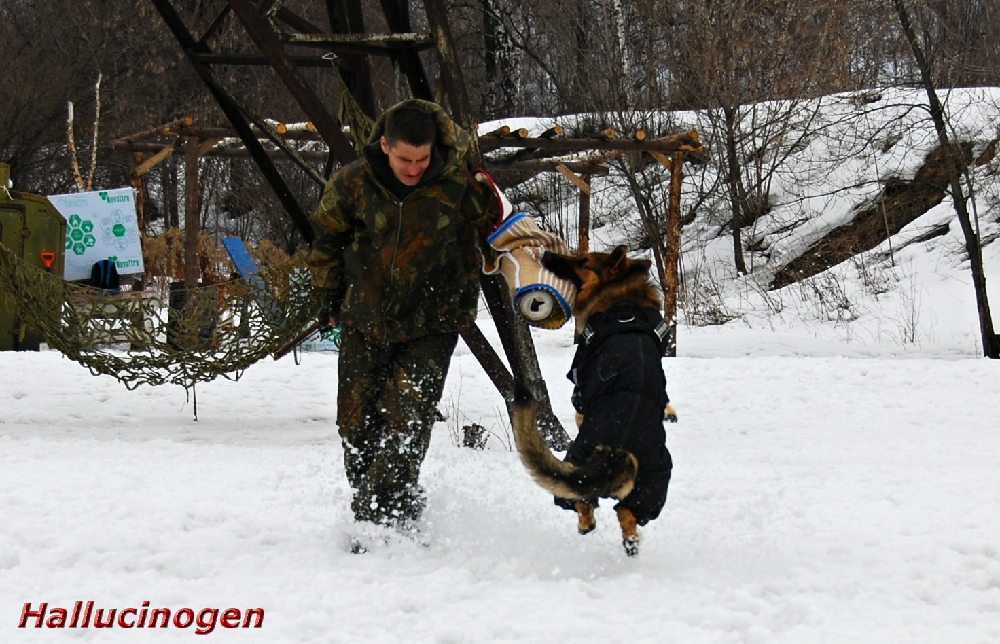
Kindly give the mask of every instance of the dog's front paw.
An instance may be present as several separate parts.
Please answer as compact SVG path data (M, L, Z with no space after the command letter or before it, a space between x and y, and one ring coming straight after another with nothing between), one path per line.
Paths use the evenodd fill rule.
M674 423L678 422L678 416L675 409L669 404L667 404L664 410L664 420L668 422Z
M638 555L639 549L639 541L637 537L635 540L623 539L623 545L625 552L628 557L634 557Z

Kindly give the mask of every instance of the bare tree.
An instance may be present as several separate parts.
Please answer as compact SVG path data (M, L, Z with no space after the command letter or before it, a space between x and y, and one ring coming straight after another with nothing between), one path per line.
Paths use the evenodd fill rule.
M984 356L995 359L1000 358L1000 338L995 334L989 306L980 240L977 232L973 226L962 181L962 172L972 159L963 158L961 147L953 144L949 135L948 116L937 92L939 80L935 78L932 63L925 53L925 45L918 36L911 12L904 0L892 0L904 35L911 48L914 61L920 78L920 82L928 97L929 109L941 149L949 158L947 168L952 199L962 230L969 259L980 322L980 327Z
M516 112L518 85L518 63L517 56L510 32L511 14L514 8L500 0L482 0L483 23L485 83L481 112L484 119L514 115Z

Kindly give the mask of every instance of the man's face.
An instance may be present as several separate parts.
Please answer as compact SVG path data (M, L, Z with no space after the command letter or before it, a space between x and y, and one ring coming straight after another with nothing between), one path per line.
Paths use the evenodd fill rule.
M431 161L432 142L417 147L401 140L391 145L383 135L380 140L382 150L388 157L390 166L394 174L404 185L412 186L418 183L429 166Z

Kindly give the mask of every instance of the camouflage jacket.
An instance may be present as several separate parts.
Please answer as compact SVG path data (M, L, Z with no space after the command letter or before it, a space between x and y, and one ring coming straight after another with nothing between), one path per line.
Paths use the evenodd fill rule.
M474 321L477 309L481 263L479 240L498 221L500 210L493 193L473 178L464 161L472 140L438 105L413 99L403 104L416 104L432 113L438 128L437 150L443 152L443 164L433 177L426 178L401 200L394 195L366 157L351 163L331 177L312 220L316 235L308 258L314 286L323 289L331 309L345 325L360 330L374 344L405 341L436 333L460 331ZM376 125L370 141L378 141L386 124L384 115Z

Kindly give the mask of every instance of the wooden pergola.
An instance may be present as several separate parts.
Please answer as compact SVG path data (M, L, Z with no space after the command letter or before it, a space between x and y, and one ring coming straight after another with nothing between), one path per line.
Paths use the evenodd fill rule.
M430 32L418 35L411 29L408 0L379 0L390 34L367 34L363 23L361 0L339 0L325 3L331 28L323 29L291 11L279 0L229 0L205 32L195 38L169 0L151 0L180 46L231 124L227 127L201 127L184 120L119 139L115 147L134 153L136 181L158 162L173 154L184 154L188 185L197 184L197 159L202 156L248 156L253 159L305 241L311 243L314 235L304 208L296 200L274 162L276 158L288 158L321 184L324 180L308 163L323 160L328 171L356 159L354 148L339 123L301 72L304 67L333 67L324 54L335 53L337 69L356 103L371 119L376 119L368 56L390 56L407 79L412 97L435 101L419 52L431 49L436 53L444 96L454 121L472 133L477 129L453 43L443 0L423 0ZM676 312L677 256L679 252L681 168L686 154L702 150L696 132L651 141L635 132L628 138L599 133L583 138L568 138L553 130L531 138L521 131L501 128L478 138L469 162L494 172L505 170L522 173L559 171L582 190L579 249L588 247L590 176L608 172L605 163L566 159L569 154L589 151L616 154L647 151L670 170L672 176L667 230L668 268L663 278L669 305L665 311L671 320ZM475 324L461 334L505 400L510 402L515 378L528 386L539 401L539 427L553 447L565 448L569 437L555 417L527 326L515 316L501 276L482 276L482 289L510 366L509 370ZM267 65L273 70L302 109L310 127L281 129L255 115L239 98L224 87L213 72L213 65ZM238 19L258 54L215 52L208 45L225 21ZM189 191L184 202L188 241L197 234L197 194ZM193 248L184 252L188 284L197 282L197 263ZM323 142L326 150L299 151L292 143L303 140ZM317 49L321 53L311 57L287 52L288 47ZM518 151L506 157L481 155L485 152L511 148ZM220 141L238 137L243 147L219 146Z

